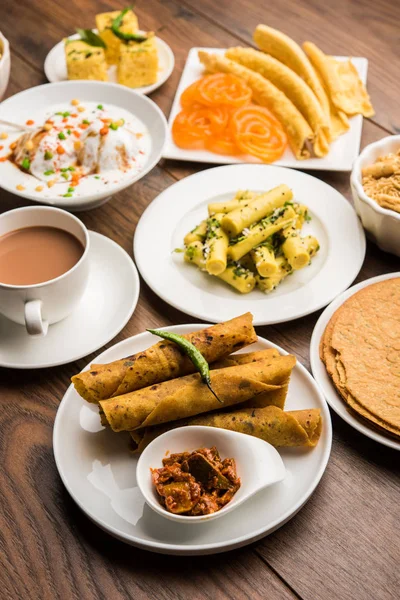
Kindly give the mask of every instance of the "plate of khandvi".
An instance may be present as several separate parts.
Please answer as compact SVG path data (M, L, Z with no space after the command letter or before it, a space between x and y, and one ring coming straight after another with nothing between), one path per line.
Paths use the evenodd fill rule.
M192 316L213 322L223 322L242 310L251 310L256 326L288 321L311 313L323 307L352 283L361 268L365 253L365 235L355 212L348 201L330 186L316 178L298 171L269 165L243 165L217 167L187 177L162 192L144 212L137 226L134 241L134 255L141 275L156 294L172 306Z

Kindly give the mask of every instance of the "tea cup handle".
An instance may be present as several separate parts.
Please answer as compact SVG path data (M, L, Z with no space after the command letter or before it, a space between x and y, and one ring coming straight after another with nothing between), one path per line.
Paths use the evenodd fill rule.
M28 334L34 336L46 336L48 329L48 322L43 320L41 314L42 304L42 300L32 300L25 303L25 323Z

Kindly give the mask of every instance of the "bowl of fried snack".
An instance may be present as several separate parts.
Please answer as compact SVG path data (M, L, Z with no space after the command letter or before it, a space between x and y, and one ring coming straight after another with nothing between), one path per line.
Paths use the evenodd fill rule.
M356 210L370 239L376 243L382 250L400 256L400 135L386 137L372 144L366 146L354 163L351 178L351 188Z

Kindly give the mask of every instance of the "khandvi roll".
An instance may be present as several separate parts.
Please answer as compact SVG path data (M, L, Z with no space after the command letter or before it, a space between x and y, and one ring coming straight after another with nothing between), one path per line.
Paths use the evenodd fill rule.
M278 267L277 272L267 277L256 276L258 288L262 291L268 293L274 290L293 270L286 259L287 258L280 256L276 260Z
M307 248L298 233L298 231L294 225L283 230L282 234L285 239L282 245L282 251L292 269L296 270L304 268L305 266L309 264L310 258Z
M233 199L225 202L221 202L211 203L208 206L208 212L210 216L216 213L227 213L240 207L242 208L248 206L249 202L253 200L257 194L248 190L244 191L240 189L236 194Z
M191 242L199 241L203 242L206 238L207 230L207 220L204 220L185 236L184 243L187 247Z
M205 247L206 255L206 261L205 265L207 272L213 275L219 275L223 273L227 266L227 253L229 244L229 240L228 236L221 226L222 213L218 213L207 220L207 230Z
M262 244L251 251L251 255L258 273L263 277L267 277L274 274L278 271L278 264L276 260L274 252L272 247L267 244Z
M228 252L228 256L234 260L238 260L257 246L266 240L272 235L293 223L296 216L294 210L290 207L280 209L276 212L274 211L272 215L263 219L248 230L246 229L238 239L233 241L233 245L229 246Z
M319 250L319 242L313 235L303 236L303 229L311 220L306 205L295 201L293 193L287 185L281 184L267 192L244 190L238 191L234 197L223 202L209 202L208 207L208 217L187 234L184 239L185 250L177 249L177 252L184 252L184 260L227 284L237 292L247 294L256 288L265 293L271 292L292 273L309 265L311 260Z
M280 208L287 202L291 200L293 196L292 192L287 186L283 184L263 194L258 195L244 207L241 206L225 215L222 220L222 224L225 230L231 235L237 235L246 228L255 222L259 221L271 213L276 209Z

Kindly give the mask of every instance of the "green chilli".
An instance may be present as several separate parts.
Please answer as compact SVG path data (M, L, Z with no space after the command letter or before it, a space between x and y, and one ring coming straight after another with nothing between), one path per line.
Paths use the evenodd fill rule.
M211 386L210 371L208 363L198 349L188 340L183 336L173 333L160 330L147 329L147 331L166 340L176 343L185 353L190 359L200 374L203 381L218 401L218 402L223 403L218 397Z
M133 4L120 12L120 14L113 20L111 25L111 29L115 36L122 40L126 42L131 41L142 42L148 39L147 35L131 33L125 33L120 30L124 16L133 9Z

